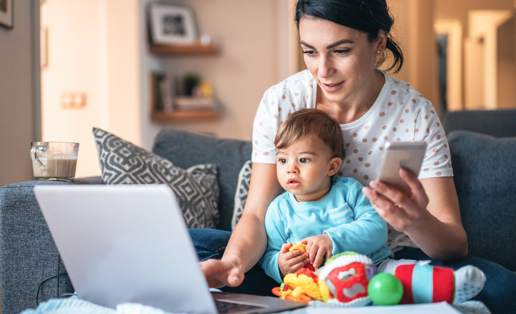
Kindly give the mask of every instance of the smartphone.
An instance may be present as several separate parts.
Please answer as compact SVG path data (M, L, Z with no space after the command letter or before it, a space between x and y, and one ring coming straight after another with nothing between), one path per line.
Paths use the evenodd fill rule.
M415 142L395 142L393 143L387 142L385 148L381 170L377 179L399 188L407 190L408 186L399 175L399 171L401 167L409 170L417 176L419 173L425 154L427 144L423 141L417 141Z

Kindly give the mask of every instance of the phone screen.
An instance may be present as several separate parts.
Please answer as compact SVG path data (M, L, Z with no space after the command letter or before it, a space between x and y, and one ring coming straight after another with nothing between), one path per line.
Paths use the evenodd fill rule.
M388 184L393 185L399 188L408 188L399 175L400 168L404 168L412 172L417 176L418 175L423 161L426 148L426 142L397 142L393 143L387 143L385 150L382 166L378 179Z

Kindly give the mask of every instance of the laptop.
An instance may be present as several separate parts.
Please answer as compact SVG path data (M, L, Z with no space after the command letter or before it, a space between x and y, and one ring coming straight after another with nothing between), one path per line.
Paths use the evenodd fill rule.
M122 303L139 303L152 306L170 312L203 313L266 313L291 310L305 305L272 297L216 292L211 292L205 279L174 193L165 185L71 185L67 186L36 186L34 192L77 295L81 298L102 306L113 308Z

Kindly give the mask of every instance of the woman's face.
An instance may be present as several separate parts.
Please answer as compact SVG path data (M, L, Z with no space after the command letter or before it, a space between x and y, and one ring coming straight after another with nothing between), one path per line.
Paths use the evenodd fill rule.
M346 102L359 101L368 95L368 88L371 88L375 73L377 52L380 47L380 40L369 41L366 33L319 18L304 16L299 23L300 41L305 63L308 69L317 81L323 100L333 102Z

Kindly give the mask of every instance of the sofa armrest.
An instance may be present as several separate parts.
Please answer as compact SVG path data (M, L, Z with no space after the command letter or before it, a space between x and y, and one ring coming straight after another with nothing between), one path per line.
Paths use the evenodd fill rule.
M516 222L516 180L516 166L514 160L516 153L516 138L496 138L483 134L465 131L455 131L450 133L448 137L454 172L454 179L460 205L462 221L468 236L470 254L496 262L516 272L516 244L514 237L514 226Z
M72 181L72 183L77 184L104 184L103 180L102 182L102 177L98 176L92 176L88 177L74 178Z
M3 313L17 313L30 307L35 307L37 303L59 295L65 292L72 292L72 287L66 275L59 276L59 293L57 289L57 279L53 278L43 283L44 280L60 273L65 273L65 269L59 259L59 255L33 192L34 185L60 185L94 183L100 183L97 179L89 178L85 180L79 179L72 182L46 181L29 181L15 183L0 187L0 300ZM39 289L39 298L37 299Z

